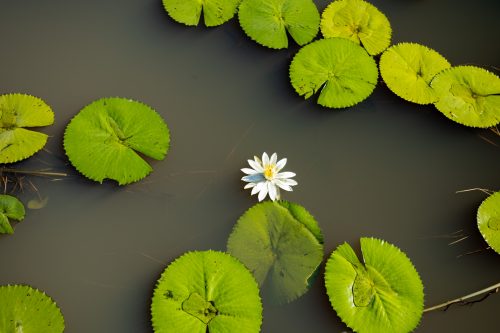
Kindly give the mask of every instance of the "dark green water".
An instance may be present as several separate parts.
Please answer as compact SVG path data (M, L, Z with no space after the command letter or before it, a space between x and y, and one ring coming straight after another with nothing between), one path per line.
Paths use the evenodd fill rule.
M26 169L51 168L71 174L62 181L32 179L42 196L50 198L45 209L31 210L12 236L0 236L0 284L25 283L46 291L61 307L67 323L67 332L122 333L151 332L149 306L154 283L169 262L188 250L223 249L235 220L256 201L243 191L240 170L247 158L265 151L288 157L287 169L297 173L298 187L284 198L304 205L317 219L324 232L327 254L343 242L357 243L360 236L375 236L396 244L411 258L424 281L427 307L485 287L500 281L500 256L489 250L459 258L464 253L487 247L475 225L476 208L486 196L479 192L455 194L457 190L478 187L500 189L500 148L481 140L480 135L497 140L489 132L466 128L449 121L432 107L405 103L381 84L369 99L346 111L325 110L296 96L288 81L288 64L298 48L281 51L267 50L244 36L235 19L218 28L188 28L173 22L163 11L160 0L52 1L0 1L0 93L23 92L41 97L54 108L57 123L43 130L51 136L46 151L17 166ZM172 133L172 147L165 161L153 163L154 173L140 183L120 188L109 181L101 185L86 180L69 165L62 149L62 133L70 118L91 101L106 96L122 96L140 100L154 107L167 121ZM500 65L499 22L500 3L496 0L459 1L445 0L373 0L374 4L388 15L394 29L393 42L410 41L426 44L446 56L452 64ZM320 277L307 295L288 305L279 307L265 304L263 332L347 332L330 306ZM425 314L416 332L496 332L500 296L496 295L471 307L455 307L446 312ZM446 235L456 232L469 238L452 246ZM25 203L37 195L27 187L20 197ZM321 11L329 1L316 1Z

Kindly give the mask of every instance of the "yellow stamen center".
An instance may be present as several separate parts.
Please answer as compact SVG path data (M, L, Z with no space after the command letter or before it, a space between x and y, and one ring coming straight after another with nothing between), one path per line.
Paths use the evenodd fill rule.
M269 164L271 165L266 166L264 172L264 177L268 180L270 180L274 178L275 174L275 170L274 165Z

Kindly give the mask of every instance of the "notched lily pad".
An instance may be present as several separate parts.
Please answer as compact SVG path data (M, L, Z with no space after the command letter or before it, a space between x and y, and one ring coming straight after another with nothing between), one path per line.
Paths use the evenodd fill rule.
M419 44L411 43L399 43L387 49L382 55L380 59L380 73L384 81L390 90L400 97L408 101L420 104L429 104L438 101L438 96L431 84L432 79L439 73L451 66L449 62L436 51Z
M160 278L154 292L151 308L153 328L156 333L217 333L228 332L255 333L259 332L262 320L262 306L256 281L243 264L227 253L211 251L188 252L169 265Z
M70 161L77 170L90 179L101 182L105 179L112 179L123 185L137 181L148 175L152 170L151 166L139 154L161 161L166 155L170 140L168 127L158 113L148 106L142 103L122 98L103 98L92 103L81 110L71 121L65 130L64 139L64 147Z
M207 27L217 26L222 24L231 19L235 15L241 0L163 0L163 4L165 9L171 18L180 23L190 26L194 26L198 25L203 12L204 22Z
M363 0L338 0L333 2L323 11L321 19L321 32L325 38L338 37L346 38L363 46L370 55L376 55L384 51L390 45L392 32L390 23L386 16L371 4Z
M10 285L6 286L0 286L0 332L11 333L62 333L64 330L64 319L60 310L52 299L42 292L28 286L20 285Z
M457 66L446 70L437 75L432 81L431 86L436 92L439 98L435 104L436 108L448 118L456 122L467 126L485 128L494 126L500 123L500 78L494 74L482 68L471 66Z
M24 220L25 213L25 209L23 204L16 198L12 196L8 195L0 195L0 234L13 234L14 231L9 221L9 219L20 221Z
M483 201L478 210L477 217L477 221L479 230L486 241L491 248L496 252L500 254L500 192L496 192Z
M355 105L368 97L373 91L377 83L378 73L375 61L362 47L347 39L335 37L316 41L303 47L295 56L290 67L290 77L291 83L297 93L306 99L319 92L318 103L324 106L334 108L343 108Z
M32 127L38 127L51 125L54 121L54 115L50 107L41 99L33 96L22 94L9 94L0 96L0 163L13 163L28 158L43 148L47 141L48 136L43 133L26 129Z
M272 300L278 303L290 302L304 294L310 287L311 279L315 274L323 258L323 237L316 221L303 207L289 202L280 201L276 202L265 202L257 204L242 215L235 226L229 238L227 247L229 252L241 261L254 275L258 283L270 292Z
M423 312L424 295L422 282L416 270L407 256L396 247L382 240L371 238L361 238L361 249L364 263L361 263L351 246L346 243L339 246L331 255L326 265L325 274L325 283L328 295L332 306L344 323L356 332L361 333L404 333L412 331L418 324Z
M249 37L261 45L275 49L288 48L288 33L298 45L303 45L308 43L317 35L319 28L320 16L317 8L315 4L312 0L243 0L239 8L238 14L241 27Z

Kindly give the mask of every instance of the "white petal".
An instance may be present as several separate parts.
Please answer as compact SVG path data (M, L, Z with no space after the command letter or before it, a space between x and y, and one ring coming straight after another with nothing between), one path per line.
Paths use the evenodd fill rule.
M258 157L254 155L254 161L260 165L262 165L262 160Z
M274 152L271 156L270 160L270 164L272 165L276 165L277 159L277 154L275 153Z
M250 175L255 174L260 172L253 169L247 168L241 168L243 169L239 169L244 173Z
M257 185L254 183L247 183L244 187L244 189L247 189L255 187Z
M280 200L281 198L280 188L279 187L275 187L276 189L276 200Z
M275 178L281 179L286 178L291 178L295 176L296 176L296 174L292 172L281 172L283 173L279 173L275 175Z
M258 200L261 201L265 198L268 192L268 188L266 184L267 183L263 183L264 185L260 191L258 196Z
M274 184L278 186L284 190L287 191L293 191L293 189L291 187L280 180L279 179L275 179L274 182Z
M272 182L268 182L268 188L269 196L273 202L274 201L276 200L276 187Z
M264 152L262 156L262 164L265 169L269 164L269 158L267 154L267 153Z
M266 183L265 182L261 182L261 183L256 184L255 188L254 186L251 192L251 195L254 195L262 190L262 188L266 186Z
M251 167L255 170L259 172L263 172L264 170L260 163L254 161L249 159L248 162Z
M276 165L276 171L278 172L286 165L287 161L287 160L288 159L284 158L280 160L279 160Z
M290 179L284 178L286 179L280 179L278 180L284 184L291 186L299 185L298 184L295 180L291 179Z
M241 179L242 180L246 182L251 182L258 183L266 180L263 174L261 173L255 173L255 174L243 176Z

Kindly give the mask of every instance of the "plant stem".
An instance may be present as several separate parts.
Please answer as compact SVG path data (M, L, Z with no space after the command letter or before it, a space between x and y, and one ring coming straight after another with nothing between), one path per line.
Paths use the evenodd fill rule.
M486 297L492 294L497 293L500 291L500 283L496 284L488 287L481 290L462 297L452 300L446 302L429 308L424 309L424 313L436 310L443 308L447 309L451 305L459 303L463 303L467 304L466 300L485 294L487 294Z
M7 168L0 168L0 173L6 172L7 173L22 174L39 176L60 177L66 177L67 173L52 172L38 171L31 171L19 170Z

